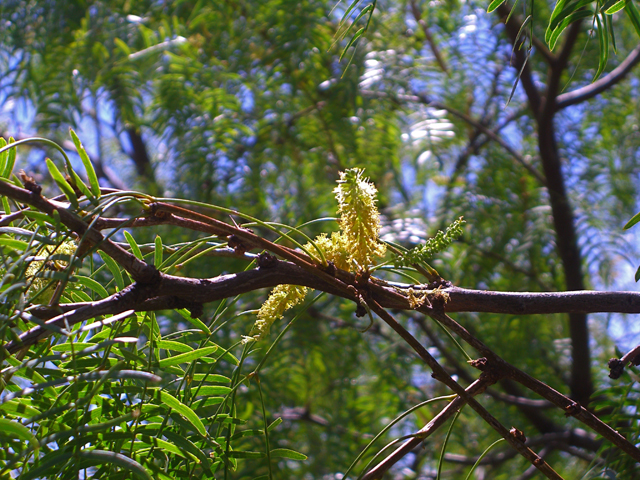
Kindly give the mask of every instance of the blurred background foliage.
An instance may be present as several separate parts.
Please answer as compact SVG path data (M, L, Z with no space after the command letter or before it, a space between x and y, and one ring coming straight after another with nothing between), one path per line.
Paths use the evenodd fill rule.
M518 71L513 65L514 49L497 14L486 12L489 1L378 1L367 35L339 61L347 40L335 40L347 4L321 0L223 1L3 1L0 6L0 131L6 137L44 136L68 147L68 126L77 130L93 160L102 185L215 203L264 219L294 225L336 214L332 191L340 171L353 166L363 167L376 185L384 218L383 238L410 246L422 242L462 214L467 222L464 237L433 262L443 276L458 286L506 291L552 291L566 288L546 188L503 147L476 125L492 130L534 168L540 170L536 119L520 86L509 101ZM365 444L391 419L421 401L447 393L393 334L377 324L361 334L367 323L352 316L356 306L326 297L306 311L273 354L261 376L268 417L284 419L270 441L309 455L307 462L278 461L276 478L338 478ZM630 289L638 254L633 237L622 236L622 227L637 209L640 146L640 83L635 74L591 100L558 112L553 119L564 179L573 210L587 287ZM571 347L566 316L517 317L487 314L458 314L457 319L505 359L566 394L571 374ZM620 425L638 437L633 394L619 397L607 376L606 363L615 346L628 349L638 338L638 329L619 316L591 315L592 380L602 402L613 401ZM445 459L443 478L464 478L469 465L495 438L489 428L465 410L457 422ZM619 467L614 453L560 442L548 449L546 458L566 479L603 471L596 459L606 459L620 476L638 474L634 466ZM573 428L572 420L544 409L536 412L538 420L495 395L481 398L505 425L516 425L530 437ZM598 45L590 24L584 23L560 82L566 92L589 84L599 66ZM473 374L447 337L434 325L397 313L452 372L467 379ZM249 331L253 318L235 313L257 308L267 295L262 292L242 297L225 311L228 322L217 333L217 344L230 346ZM398 465L389 478L435 478L443 432ZM616 66L639 42L627 17L613 15L618 50L603 75ZM235 259L205 259L185 266L184 275L211 276L247 267ZM529 478L524 460L482 465L476 478ZM45 149L20 150L19 166L46 184ZM239 392L238 415L261 424L259 392L251 388ZM167 244L191 240L191 233L165 227L154 232L134 231L138 243L151 243L158 232ZM390 433L396 438L423 426L438 410L427 406ZM529 31L543 39L552 5L537 0ZM527 64L536 83L545 85L548 64L534 48ZM252 478L267 472L258 459L242 462L232 478ZM163 336L173 331L179 318L168 315L158 319ZM310 226L309 235L338 229L331 221ZM526 0L515 11L524 18L532 3ZM519 394L503 384L495 391ZM217 304L206 309L212 319ZM625 376L632 391L638 386Z

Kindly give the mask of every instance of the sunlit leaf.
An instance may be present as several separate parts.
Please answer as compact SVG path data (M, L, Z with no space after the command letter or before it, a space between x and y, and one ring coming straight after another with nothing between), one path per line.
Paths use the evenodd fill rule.
M490 13L492 12L505 2L507 0L492 0L487 9L487 12Z
M55 165L51 159L47 158L46 161L47 167L52 177L58 186L62 191L72 205L76 208L78 208L78 204L77 197L71 186L67 181L62 174Z
M91 188L91 190L95 198L100 198L101 193L99 184L97 176L92 163L89 158L82 144L79 139L74 130L70 128L69 130L74 144L84 166Z

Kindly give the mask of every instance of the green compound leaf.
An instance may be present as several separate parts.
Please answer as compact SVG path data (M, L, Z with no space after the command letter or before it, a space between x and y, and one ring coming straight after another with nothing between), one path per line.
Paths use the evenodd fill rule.
M397 267L408 266L424 263L436 254L447 248L454 240L462 235L463 231L462 226L465 222L461 216L448 227L445 232L440 231L432 238L426 241L425 245L420 245L404 253L393 261Z

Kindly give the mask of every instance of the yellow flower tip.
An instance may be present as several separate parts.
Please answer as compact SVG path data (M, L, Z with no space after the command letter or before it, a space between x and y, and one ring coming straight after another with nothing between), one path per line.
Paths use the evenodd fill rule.
M360 269L366 269L372 264L373 258L383 256L386 251L386 246L378 241L379 233L381 228L380 217L377 207L377 188L364 175L364 169L354 168L340 173L338 185L334 190L339 207L338 212L340 216L340 225L346 249L350 254L350 262Z
M350 261L345 239L345 238L340 232L333 232L330 237L323 233L316 237L314 241L315 245L323 251L326 260L333 263L338 269L349 270ZM311 251L314 247L309 243L304 247Z
M272 324L278 319L282 318L285 311L302 302L306 295L308 288L302 286L290 285L279 285L272 290L267 300L260 309L257 314L257 319L252 330L253 335L249 337L245 337L245 339L252 339L256 341L263 339L268 334Z

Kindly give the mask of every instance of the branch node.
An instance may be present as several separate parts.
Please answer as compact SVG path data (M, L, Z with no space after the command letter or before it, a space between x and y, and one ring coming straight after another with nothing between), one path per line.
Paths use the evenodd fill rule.
M257 260L257 264L260 269L267 269L275 267L279 261L276 256L264 251L258 255Z
M172 216L171 212L168 212L164 210L160 209L158 203L154 202L149 205L150 211L150 217L162 220L169 218Z
M232 234L227 237L228 246L234 250L236 254L240 255L244 255L248 251L252 248L243 243L239 236L235 234Z
M29 191L36 196L41 196L42 187L36 183L34 178L26 174L24 170L19 170L19 176L23 184L25 189Z
M574 416L581 412L583 407L577 402L574 401L568 405L564 408L566 417L573 416Z
M524 444L527 440L525 434L521 431L515 427L511 427L510 431L509 429L509 434L516 440Z
M486 357L482 357L477 359L471 360L468 361L469 365L483 372L487 370L488 366L488 360Z
M324 271L330 275L330 276L335 277L337 273L337 268L334 263L335 262L329 261L328 260L327 265L324 269Z

